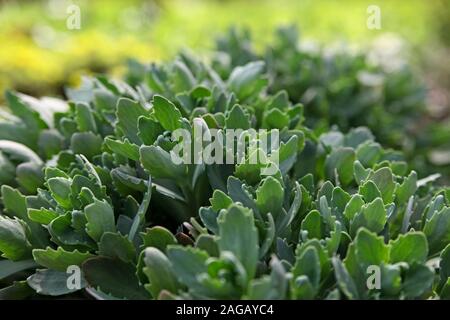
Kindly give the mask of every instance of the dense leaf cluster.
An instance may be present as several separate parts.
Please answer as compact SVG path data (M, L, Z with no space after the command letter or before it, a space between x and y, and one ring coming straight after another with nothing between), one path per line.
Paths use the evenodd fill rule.
M232 29L217 40L217 52L212 63L222 76L228 76L233 68L257 59L265 59L270 80L269 91L274 94L280 90L286 90L291 100L304 103L307 124L319 130L325 130L332 125L338 125L341 130L345 130L362 125L370 128L380 142L399 147L405 144L404 131L413 131L415 121L423 116L425 103L425 88L402 58L397 56L389 58L399 61L384 61L374 51L369 54L363 51L350 50L344 47L322 48L317 45L307 45L298 41L300 35L294 26L278 28L272 43L260 53L252 47L251 36L249 32Z
M364 50L355 50L347 46L340 45L326 46L300 41L298 31L294 26L278 28L272 41L261 50L254 49L250 32L244 30L232 29L217 40L217 53L213 56L212 63L221 76L226 78L234 67L259 59L265 61L269 80L269 92L274 95L280 90L286 90L292 102L305 105L306 124L318 134L325 132L335 124L343 131L360 126L367 126L383 145L402 150L410 165L423 176L438 172L444 176L443 181L448 184L449 164L449 157L445 156L450 136L450 131L446 122L431 121L432 117L426 107L426 88L416 71L407 63L405 54L393 53L390 46L395 48L400 44L395 41L383 41L381 48L372 46Z
M433 187L435 175L421 180L409 167L401 153L381 146L368 128L358 127L345 132L334 129L318 133L308 127L303 104L293 104L288 95L299 93L282 81L271 81L265 61L252 60L226 70L213 63L212 67L184 52L171 62L146 66L133 64L126 82L103 77L86 78L80 88L67 90L68 102L55 99L39 100L10 91L6 96L11 113L4 114L0 126L0 175L3 210L0 219L0 273L2 298L25 298L36 294L57 296L74 293L78 289L67 285L69 267L78 266L82 269L81 289L100 299L384 299L449 298L450 291L450 189ZM279 130L281 145L266 151L247 145L247 155L257 152L269 161L254 163L246 161L233 165L217 164L174 164L169 155L175 144L170 133L180 128L192 131L195 124L205 129ZM368 288L369 267L380 268L380 288ZM345 88L335 84L334 95L325 97L330 104L345 99ZM261 175L261 167L276 165L276 174L268 176ZM284 75L283 66L275 71ZM270 160L278 156L278 165ZM232 59L246 58L240 54Z

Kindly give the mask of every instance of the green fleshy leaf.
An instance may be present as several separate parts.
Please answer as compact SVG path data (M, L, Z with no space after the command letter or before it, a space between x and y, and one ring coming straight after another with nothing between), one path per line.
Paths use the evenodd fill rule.
M124 141L120 141L109 138L106 138L105 141L106 145L114 152L132 160L137 161L139 160L139 148L136 144L130 143L126 138Z
M373 173L370 177L377 186L381 193L383 201L387 204L393 201L394 195L395 195L396 183L394 182L394 178L392 172L390 168L386 167L379 169Z
M445 248L445 247L450 241L450 208L443 208L442 210L432 216L431 219L426 221L423 231L427 237L428 242L429 246L430 254L434 254Z
M97 257L86 260L83 264L82 269L87 282L90 286L112 296L119 298L135 300L144 300L150 298L145 289L139 285L138 279L135 274L135 268L132 264L128 264L122 261L107 257Z
M313 211L309 212L302 222L301 226L301 230L303 231L307 231L308 233L308 238L311 239L313 238L322 239L324 235L325 227L322 217L319 211L315 210L311 210Z
M356 286L352 278L346 268L344 264L337 258L333 258L332 261L334 268L335 275L338 285L340 289L348 299L359 299L359 294L357 290Z
M97 131L97 127L94 116L92 111L88 105L84 103L77 103L76 106L76 119L78 127L79 130L83 132L90 131L94 133L98 132Z
M164 129L170 131L174 131L177 129L181 128L181 122L182 116L180 112L176 106L171 102L165 98L159 95L155 95L152 101L154 113L159 122Z
M217 212L221 210L222 209L227 209L233 202L231 198L222 191L217 189L215 190L214 190L212 198L210 198L210 202L213 210Z
M178 281L184 284L188 287L194 289L199 287L200 285L198 281L197 276L202 273L206 272L207 268L205 261L209 258L205 251L190 247L172 246L167 247L167 255L171 263Z
M378 198L381 198L382 196L377 186L373 181L369 180L359 187L359 194L363 196L366 203L367 202L368 203L373 201Z
M254 224L253 213L248 209L233 204L228 210L220 214L218 218L219 234L218 244L221 251L232 251L246 269L248 278L250 279L254 276L258 259L258 252L259 248L258 241L258 234Z
M38 266L34 260L30 259L26 260L13 261L9 260L1 260L0 263L0 280L1 280L9 276L22 271L37 267Z
M371 265L379 266L383 263L388 262L389 256L389 247L385 245L382 237L378 237L373 233L363 228L364 229L360 229L356 236L354 243L356 256L364 270Z
M348 185L353 179L353 164L355 160L355 151L351 148L339 148L333 150L327 157L325 163L326 175L328 180L335 181L337 177L343 185Z
M441 259L440 264L440 273L441 281L445 282L450 276L450 244L445 247L445 249L441 252L440 259Z
M284 199L284 191L282 186L279 181L274 178L270 176L263 180L261 186L257 189L256 194L256 203L261 213L266 214L270 212L276 221L279 212L281 211Z
M412 195L416 192L417 188L417 173L414 171L412 171L409 176L405 178L403 182L397 187L396 192L396 203L400 204L405 203L407 202Z
M142 116L138 118L138 136L144 144L148 145L152 145L157 139L159 135L160 135L164 132L164 128L160 125L160 123L149 118Z
M71 218L69 214L65 214L67 215L62 215L55 219L49 224L48 229L52 237L53 241L59 244L63 244L68 246L72 246L76 248L81 248L85 249L94 247L95 243L91 239L83 230L74 230L72 224Z
M370 141L360 145L359 146L356 151L356 157L361 163L364 167L371 167L375 165L381 157L382 151L380 144L376 143Z
M124 136L129 139L130 142L139 145L142 143L138 135L138 121L139 117L144 116L150 113L138 102L125 98L120 98L117 104L117 128L121 130Z
M186 174L186 166L183 164L175 164L172 160L170 154L159 146L142 146L140 149L140 156L141 162L144 168L155 178L167 179L168 178L177 180L183 178Z
M367 168L366 170L358 160L356 160L353 165L353 167L354 177L357 184L360 185L365 182L369 175L370 175L371 171L371 169Z
M107 256L112 258L116 258L126 263L134 262L136 258L136 251L133 243L128 240L127 237L121 235L117 233L105 232L102 236L99 243L99 254L103 256Z
M155 248L145 248L144 255L144 260L145 266L143 271L151 283L145 286L147 290L151 293L154 298L157 298L162 290L166 290L172 293L177 293L178 288L180 288L180 284L178 282L170 261L162 252Z
M372 202L362 207L361 212L355 215L355 216L351 223L350 232L353 235L355 235L359 229L359 228L364 227L373 232L378 233L383 230L387 220L386 210L384 206L383 202L381 198L377 198Z
M15 261L22 260L31 257L31 251L32 247L28 239L29 230L27 228L26 224L21 220L8 218L0 215L0 252L2 252L2 256L8 259Z
M78 132L74 134L73 133L70 144L70 148L74 154L83 154L86 158L91 159L96 155L100 154L103 140L100 136L95 134L91 132Z
M237 105L235 105L228 114L226 120L226 128L229 129L241 129L246 130L250 128L250 120L248 114L245 113L241 106Z
M38 147L42 154L48 159L57 154L63 149L64 143L64 139L62 135L58 131L53 129L44 130L40 133L38 141Z
M56 177L48 180L47 183L51 193L54 198L63 208L68 209L72 208L72 204L70 199L71 189L71 181L68 179L60 177Z
M263 127L263 128L270 129L276 129L274 128L282 129L286 127L288 127L290 118L288 114L279 109L271 109L266 112L264 116Z
M432 282L433 284L434 274L433 270L429 267L425 265L418 264L414 264L407 270L405 276L404 281L402 285L402 291L406 298L415 298L419 297L427 291L431 290Z
M353 219L357 213L359 213L361 209L365 203L360 195L357 194L352 196L350 200L345 207L344 211L344 215L349 221L353 220Z
M295 264L292 271L294 279L301 275L307 276L314 289L318 289L319 284L320 280L320 264L319 257L317 251L314 247L308 247L296 260Z
M167 246L178 243L175 237L170 231L163 227L157 226L147 229L145 233L140 233L143 240L143 247L154 247L158 249L163 252L167 251L166 250Z
M70 278L71 274L64 272L46 269L41 270L37 270L35 274L31 275L27 280L28 285L32 288L39 294L53 296L59 296L71 293L79 290L68 285ZM86 284L82 276L80 282L80 289L84 288Z
M36 262L40 265L49 269L66 272L68 267L73 265L80 266L83 262L89 258L93 257L93 255L89 253L85 252L79 252L78 250L70 251L65 251L62 247L58 247L56 250L49 247L45 249L33 249L33 256Z
M87 206L84 210L87 219L86 230L89 236L97 242L99 242L102 236L106 232L114 232L116 231L114 214L113 210L109 204L105 200L101 201L95 198L94 203Z
M422 232L408 232L410 233L398 235L398 238L390 242L391 249L390 250L390 262L393 263L401 262L405 262L411 265L414 263L424 263L428 255L428 245L427 240L425 236Z
M0 300L20 300L25 299L34 293L33 289L28 285L26 281L17 281L19 282L15 282L11 285L0 289Z
M247 64L243 66L236 67L232 72L228 80L228 84L231 90L236 93L237 97L242 100L246 99L259 92L266 84L267 80L261 77L265 67L265 63L261 61L255 61Z

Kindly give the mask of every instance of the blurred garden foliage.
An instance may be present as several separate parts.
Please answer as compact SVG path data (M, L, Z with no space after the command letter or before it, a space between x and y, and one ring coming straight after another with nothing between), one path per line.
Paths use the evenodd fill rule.
M210 49L213 44L209 39L226 30L231 24L248 27L253 33L256 44L261 46L268 42L267 38L278 25L295 22L300 28L303 38L327 42L346 41L364 46L383 33L394 32L407 40L412 47L421 47L423 43L432 41L440 35L446 37L443 27L434 23L435 7L440 8L440 1L423 1L415 0L406 2L381 0L377 2L382 11L382 30L370 30L366 28L367 11L370 1L351 0L343 2L331 1L293 0L271 1L210 1L188 0L160 1L76 0L46 0L32 1L4 0L0 3L0 42L0 91L10 88L36 95L61 93L63 85L76 81L79 74L93 72L98 73L114 70L129 56L145 61L171 57L182 47L193 47L196 51ZM67 9L70 4L79 5L81 14L81 30L68 30L66 26ZM441 20L446 20L443 14Z

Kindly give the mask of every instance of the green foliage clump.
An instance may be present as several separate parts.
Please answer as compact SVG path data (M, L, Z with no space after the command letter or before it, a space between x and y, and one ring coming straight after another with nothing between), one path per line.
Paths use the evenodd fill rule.
M367 127L357 127L346 132L333 129L318 133L310 129L303 105L292 103L287 88L273 89L264 61L252 61L233 68L226 74L184 52L171 62L159 65L132 65L126 82L105 77L87 78L79 89L67 89L68 102L56 100L38 100L9 91L7 97L11 111L0 124L0 151L2 211L0 218L0 264L1 298L22 298L37 295L61 296L84 290L94 297L104 299L405 299L449 298L450 290L450 190L433 186L434 176L422 179L410 169L401 152L383 148ZM245 145L247 158L236 164L174 164L169 155L175 144L170 133L181 128L192 132L197 124L207 132L212 129L259 129L278 130L281 144L266 151ZM379 268L381 283L375 289L368 286L368 269ZM67 285L73 265L82 269L79 288ZM247 157L256 152L267 161L249 162ZM261 168L275 165L274 175L262 175Z
M402 62L384 64L364 52L359 52L345 48L320 48L316 45L308 45L298 42L299 34L295 26L278 28L272 44L267 46L261 55L252 49L251 38L249 32L232 29L224 36L217 40L218 53L213 62L222 75L228 75L233 68L259 58L265 60L271 82L269 90L273 94L281 90L286 90L291 100L304 103L308 125L319 126L322 131L332 125L337 125L343 130L362 125L369 126L381 142L399 146L404 131L411 128L411 121L420 118L424 112L425 100L425 89L409 67ZM391 57L398 60L402 57Z
M437 157L446 145L450 134L447 123L441 124L431 120L426 107L426 89L424 84L407 62L405 57L398 54L386 53L374 46L368 50L356 50L343 46L333 46L323 47L303 41L299 43L299 32L294 26L279 28L274 36L274 40L262 50L254 50L250 32L246 30L232 29L216 41L217 53L213 56L212 63L222 77L227 77L235 67L258 59L265 60L269 81L268 93L275 94L281 90L286 90L292 103L302 103L305 107L306 124L318 134L325 132L335 125L345 131L358 126L367 126L383 145L402 150L411 166L424 176L437 172L441 173L445 178L449 173L448 166L450 159L445 156ZM396 46L395 41L391 46Z

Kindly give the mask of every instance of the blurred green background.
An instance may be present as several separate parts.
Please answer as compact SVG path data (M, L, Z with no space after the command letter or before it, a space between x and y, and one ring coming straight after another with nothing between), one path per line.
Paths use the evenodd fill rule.
M263 0L229 1L172 0L168 1L156 0L139 1L97 0L93 1L81 0L36 0L32 1L2 0L0 6L0 91L10 88L38 96L59 93L64 85L76 83L80 74L92 72L107 72L120 73L123 60L130 56L143 61L171 58L180 48L189 47L199 52L206 52L214 46L214 37L223 32L231 25L249 27L258 46L270 42L275 27L283 24L296 23L300 28L304 40L312 39L327 44L341 42L362 47L367 46L382 35L391 34L404 40L414 64L424 70L424 75L434 91L434 104L448 104L448 93L441 88L447 84L450 72L448 64L449 26L450 9L447 0L411 0L407 1L377 0L349 0L345 1L323 0L287 0L271 1ZM374 4L381 8L381 30L370 30L366 27L367 7ZM79 5L81 12L81 30L70 30L66 27L67 9L72 4Z

